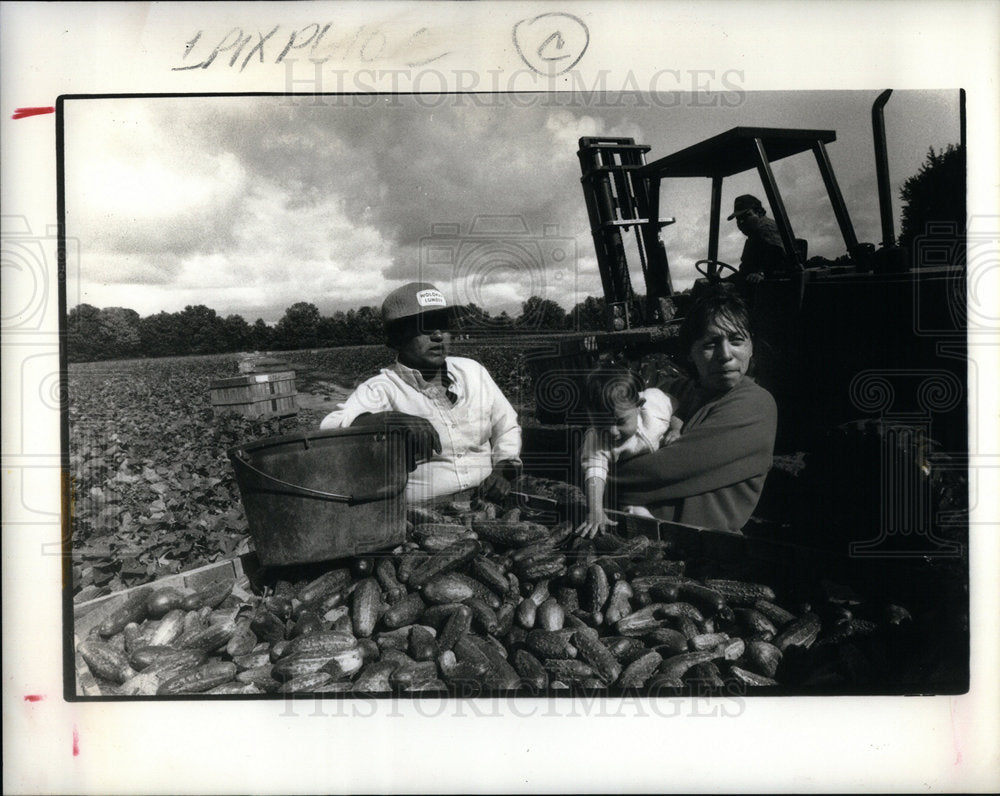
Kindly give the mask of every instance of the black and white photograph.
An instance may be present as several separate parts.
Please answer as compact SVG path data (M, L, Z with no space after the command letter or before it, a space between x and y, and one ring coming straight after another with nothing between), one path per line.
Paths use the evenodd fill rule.
M4 283L26 299L4 315L5 359L16 349L17 412L43 410L56 422L4 428L7 481L4 578L27 595L12 567L10 527L34 534L53 587L44 589L47 684L7 694L40 722L50 701L73 718L65 748L71 767L123 735L100 718L124 715L135 731L157 720L173 738L201 721L260 724L252 746L288 726L313 750L332 737L356 754L341 781L326 762L288 790L429 789L385 766L371 750L403 732L399 764L420 758L426 730L465 751L492 742L491 763L543 751L544 723L579 745L635 721L668 746L688 727L733 738L792 733L842 737L852 720L884 728L906 722L891 759L921 754L916 735L933 727L940 757L957 768L982 750L981 655L994 638L995 566L987 505L993 483L988 410L997 217L977 203L985 167L978 119L995 125L996 101L978 80L921 83L886 68L860 84L756 80L735 61L635 60L616 51L601 5L482 4L493 9L506 67L455 57L474 40L430 24L450 8L483 21L466 3L401 3L388 18L349 3L344 21L315 4L263 4L237 26L237 4L217 4L149 33L167 9L151 9L136 40L170 80L67 81L55 95L13 105L4 124L51 127L51 162L37 174L52 202L45 224L4 197ZM507 788L570 787L545 759ZM162 770L148 779L107 775L106 791L171 789ZM212 770L189 780L226 791L248 789ZM439 786L484 787L468 762ZM16 602L20 616L3 645L29 637L23 596ZM644 766L635 787L670 789ZM895 787L866 770L854 787ZM25 793L45 788L40 774L18 780ZM812 726L821 704L831 729Z
M78 270L67 276L66 389L73 510L70 519L76 696L502 693L533 695L628 689L659 693L962 693L968 688L967 443L965 360L965 96L961 91L733 92L710 94L486 94L63 98L65 232L78 252Z

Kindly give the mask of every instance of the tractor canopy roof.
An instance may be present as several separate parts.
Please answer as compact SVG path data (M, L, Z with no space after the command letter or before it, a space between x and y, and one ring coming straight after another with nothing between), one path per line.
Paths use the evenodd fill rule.
M641 176L648 178L691 177L727 177L757 167L759 140L766 162L773 162L799 153L811 151L818 141L825 145L837 139L835 131L823 130L751 127L737 127L647 164L638 170Z

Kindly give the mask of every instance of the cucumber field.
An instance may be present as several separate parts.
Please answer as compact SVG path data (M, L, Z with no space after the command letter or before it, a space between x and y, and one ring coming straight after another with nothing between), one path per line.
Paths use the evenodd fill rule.
M72 535L74 600L81 602L233 556L246 545L247 525L226 450L238 444L270 435L318 429L319 421L358 383L392 362L392 352L383 345L277 353L297 375L298 416L260 422L233 414L216 416L210 403L209 385L215 380L237 375L236 354L70 364L68 372L69 462L72 487L72 505L69 531ZM517 406L526 392L515 346L509 343L456 343L453 352L481 360Z

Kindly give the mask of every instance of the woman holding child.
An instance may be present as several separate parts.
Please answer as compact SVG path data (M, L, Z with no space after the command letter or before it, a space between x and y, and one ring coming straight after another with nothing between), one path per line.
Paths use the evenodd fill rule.
M588 400L596 425L588 432L583 451L585 488L590 508L587 520L577 529L581 536L593 536L611 523L603 512L605 481L616 503L633 512L697 526L735 531L742 528L756 506L771 464L778 415L773 397L748 375L753 354L753 340L748 310L741 298L730 290L717 289L695 301L680 331L681 352L693 370L694 378L671 379L645 390L627 373L601 368L588 383Z

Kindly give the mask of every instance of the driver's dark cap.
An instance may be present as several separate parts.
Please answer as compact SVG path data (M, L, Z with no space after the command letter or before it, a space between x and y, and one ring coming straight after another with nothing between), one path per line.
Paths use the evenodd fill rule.
M727 220L732 220L737 216L749 210L753 210L759 208L763 209L763 205L759 199L752 195L739 195L734 202L734 212L728 216Z

